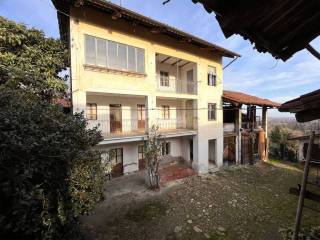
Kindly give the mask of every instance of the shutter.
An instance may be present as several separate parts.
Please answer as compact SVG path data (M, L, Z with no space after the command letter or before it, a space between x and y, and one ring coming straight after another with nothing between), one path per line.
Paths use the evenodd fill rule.
M85 35L85 63L88 64L96 64L96 51L95 38L91 36Z

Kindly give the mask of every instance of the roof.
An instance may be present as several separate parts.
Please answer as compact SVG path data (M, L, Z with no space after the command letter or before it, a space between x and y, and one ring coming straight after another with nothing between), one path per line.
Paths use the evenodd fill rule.
M294 137L287 139L290 140L308 140L310 137L310 135L304 135L302 136ZM320 134L315 134L315 137L319 137L320 135Z
M296 117L297 121L302 122L311 121L316 119L320 119L320 89L319 89L312 92L302 95L301 96L297 98L284 103L279 107L279 111L282 112L287 112L296 113Z
M285 61L298 51L307 48L310 52L308 44L320 34L320 0L270 0L266 1L248 0L244 1L234 0L191 0L194 2L201 2L207 11L216 13L216 18L224 34L227 38L235 34L241 35L246 40L248 38L259 52L269 52L275 57Z
M223 100L230 103L240 105L240 104L253 105L263 106L270 107L277 107L281 105L268 99L264 99L254 96L250 95L240 92L224 90L223 93Z
M226 57L240 57L239 54L226 49L190 34L173 27L137 13L113 3L102 0L51 0L58 11L58 18L61 38L63 38L66 42L68 39L69 23L66 14L70 14L69 13L70 6L77 6L75 7L87 6L95 8L103 11L109 14L113 14L114 17L123 19L143 26L149 28L151 33L159 33L164 34L177 39L182 42L186 42L196 46L203 49L207 49L210 51L217 52Z

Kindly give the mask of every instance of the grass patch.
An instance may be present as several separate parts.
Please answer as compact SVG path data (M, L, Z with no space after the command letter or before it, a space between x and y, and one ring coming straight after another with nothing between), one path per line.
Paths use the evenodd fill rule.
M126 218L131 221L138 222L148 221L153 220L165 215L167 208L167 206L160 202L149 202L144 205L137 208L131 210L126 214Z

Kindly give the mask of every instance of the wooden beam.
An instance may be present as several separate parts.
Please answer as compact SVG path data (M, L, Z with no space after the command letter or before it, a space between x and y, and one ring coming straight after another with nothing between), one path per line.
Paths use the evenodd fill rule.
M166 29L164 28L156 27L158 28L153 28L149 31L152 33L157 34L161 33L166 32Z
M179 59L179 60L171 64L173 66L182 61L182 59Z
M178 41L183 42L188 42L188 43L192 42L192 39L190 38L183 38Z
M311 158L313 145L314 143L314 138L315 132L313 131L310 136L309 142L304 170L302 179L301 184L301 188L299 192L299 197L298 204L295 221L294 229L293 233L292 240L297 240L300 228L301 220L302 216L302 212L304 205L305 196L306 192L306 188L308 179L309 170Z
M113 14L112 12L111 18L114 20L116 20L122 17L122 16L121 12L117 11L116 10Z
M306 122L318 119L320 119L320 107L316 109L310 109L297 112L295 116L297 121L300 122Z
M320 59L320 53L309 44L306 46L306 48L311 54L317 58L318 58L319 61Z
M181 67L183 67L188 64L192 62L189 61L180 66Z
M163 63L170 59L172 57L169 57L165 58L165 59L160 62Z
M84 5L84 0L77 0L74 2L74 6L76 7L80 7Z

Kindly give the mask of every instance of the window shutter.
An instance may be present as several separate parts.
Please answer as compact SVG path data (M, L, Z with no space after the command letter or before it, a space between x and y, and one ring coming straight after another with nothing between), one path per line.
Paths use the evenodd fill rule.
M91 36L85 35L85 63L88 64L96 64L96 51L95 38Z

